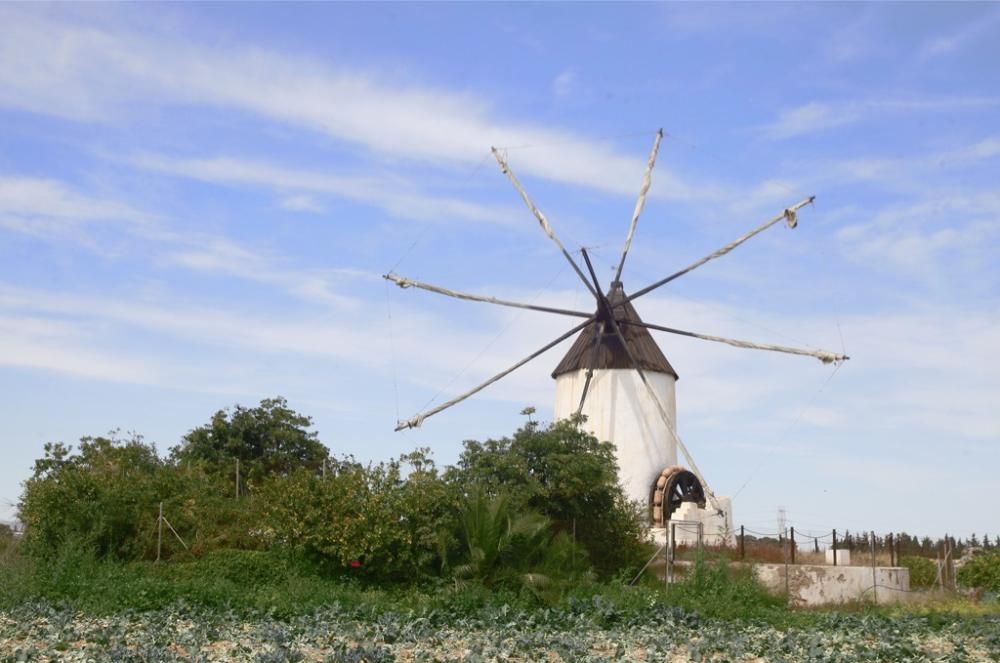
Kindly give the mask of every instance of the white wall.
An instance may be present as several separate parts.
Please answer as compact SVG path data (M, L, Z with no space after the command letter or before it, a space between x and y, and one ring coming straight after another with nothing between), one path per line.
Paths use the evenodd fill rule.
M909 599L909 569L896 567L876 567L874 575L871 567L854 566L788 565L788 587L790 601L796 605L819 605L859 600L876 600L879 604L903 601ZM785 574L786 566L776 564L756 564L753 569L761 583L770 590L778 594L784 594L786 585Z
M583 411L587 418L585 428L601 440L615 443L621 480L629 498L648 505L651 484L666 466L677 464L677 451L674 437L666 426L637 372L629 369L595 369ZM568 418L576 412L586 377L586 370L563 374L556 379L555 419ZM663 373L647 371L646 375L671 421L676 424L675 378Z

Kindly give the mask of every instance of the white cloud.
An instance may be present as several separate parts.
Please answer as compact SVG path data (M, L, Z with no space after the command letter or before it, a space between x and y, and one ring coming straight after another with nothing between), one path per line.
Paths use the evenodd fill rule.
M921 48L921 54L925 57L934 57L948 55L966 48L970 44L994 33L993 26L1000 22L1000 11L994 10L969 22L955 31L948 34L939 35L926 41Z
M453 222L471 220L503 224L511 224L513 213L508 207L482 205L458 199L432 196L414 190L412 183L387 174L383 178L367 177L347 177L283 167L264 162L224 157L200 159L178 159L144 153L131 158L131 164L149 170L214 183L263 187L284 192L307 192L328 194L380 208L399 218L427 221ZM299 193L299 203L304 199Z
M636 174L642 172L642 155L624 155L609 143L592 141L567 132L528 123L497 119L488 102L471 94L384 79L315 61L236 45L209 47L166 36L143 36L106 26L96 27L52 19L38 11L4 6L0 20L18 28L8 32L0 46L0 105L88 121L109 122L144 104L191 104L249 112L288 125L321 133L392 159L400 158L445 165L473 165L488 154L488 146L531 145L558 145L560 149L520 151L510 164L520 173L618 194L634 195ZM675 177L661 166L655 190L659 195L679 199L703 198L711 192Z
M761 128L763 135L771 140L782 140L837 128L880 116L916 112L964 112L989 109L1000 106L1000 98L967 97L963 98L922 99L881 99L861 101L812 102L779 111L778 118L773 122Z
M764 128L765 135L772 139L785 139L832 128L855 122L861 117L858 110L826 103L811 102L804 105L780 111L779 116L774 122Z
M131 383L151 383L156 381L155 371L146 361L123 358L120 353L106 352L91 346L95 344L94 333L88 334L79 324L58 320L20 315L6 316L0 315L0 335L4 340L0 347L0 365L47 370L92 379Z
M573 91L577 77L575 72L570 69L562 72L553 80L553 91L556 96L561 97L567 96Z
M286 197L280 201L280 207L286 210L295 212L318 213L323 213L326 209L312 197L300 194Z
M902 158L873 156L863 156L844 159L800 163L798 169L822 174L811 179L817 183L841 183L855 181L871 182L893 188L925 193L927 179L939 179L942 169L977 167L984 161L1000 157L1000 136L989 136L981 140L964 146L922 154L913 154Z
M973 193L935 196L913 203L888 205L875 211L866 221L843 226L836 236L849 255L859 258L882 260L919 277L936 278L945 271L942 261L947 260L950 268L947 272L955 274L971 254L990 250L1000 238L1000 195L993 193Z
M49 179L18 176L0 176L0 227L16 232L46 239L73 240L97 248L87 235L85 226L89 223L106 222L124 222L138 227L147 224L153 217L117 201L106 198L81 194L61 182Z

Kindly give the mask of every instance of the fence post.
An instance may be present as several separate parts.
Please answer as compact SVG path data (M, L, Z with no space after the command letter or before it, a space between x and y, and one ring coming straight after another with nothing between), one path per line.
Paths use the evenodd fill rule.
M739 544L740 558L741 560L745 559L745 530L744 525L741 525L740 532L740 540Z
M871 530L871 546L872 564L873 594L873 599L875 604L878 605L877 592L876 560L875 532Z
M836 529L833 529L832 536L833 565L837 567L837 533Z
M784 555L784 574L786 598L786 605L790 605L790 589L789 566L789 550L787 544L783 547Z
M703 522L699 521L697 527L698 548L698 552L701 553L703 552L703 538L704 526Z
M794 526L790 528L790 540L789 542L790 548L791 564L795 564L796 545L795 542L795 533Z
M235 478L235 498L238 500L240 496L240 459L238 458L236 459Z
M818 538L819 537L814 537L814 551L817 555L819 553Z
M162 533L163 519L163 503L162 500L159 504L159 511L157 527L157 548L156 561L159 562L161 558Z
M674 577L674 562L676 555L676 523L671 523L670 532L669 551L669 563L668 568L669 576L669 580L672 584Z
M890 559L890 566L895 567L896 565L896 559L894 545L894 538L893 533L890 532L887 536L887 541L889 549Z

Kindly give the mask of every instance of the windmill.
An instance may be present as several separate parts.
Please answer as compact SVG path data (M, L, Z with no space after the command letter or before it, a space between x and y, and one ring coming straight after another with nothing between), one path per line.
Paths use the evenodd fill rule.
M524 303L458 291L388 273L383 277L403 288L416 288L455 298L578 318L579 324L481 384L433 408L398 423L396 431L419 427L426 419L460 403L573 336L578 337L551 376L556 380L555 419L586 415L583 424L598 438L614 442L624 488L628 497L650 504L653 527L662 527L680 515L721 531L732 531L729 499L715 496L676 430L675 384L678 376L650 334L652 330L743 348L814 357L825 363L843 362L848 356L825 351L757 343L694 332L642 321L631 302L728 253L783 220L790 229L797 226L797 211L813 202L814 195L801 200L739 238L683 268L628 295L620 278L646 201L663 131L658 130L649 157L614 278L606 291L600 283L586 249L580 249L586 272L557 237L547 218L526 193L499 149L491 148L496 161L550 240L554 243L595 300L593 311L572 310ZM678 448L689 469L677 465Z

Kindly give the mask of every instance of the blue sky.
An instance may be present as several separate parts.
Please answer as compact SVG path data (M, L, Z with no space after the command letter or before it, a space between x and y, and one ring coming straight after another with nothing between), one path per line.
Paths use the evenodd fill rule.
M645 320L720 336L842 350L853 358L837 371L812 359L743 350L677 337L657 337L678 373L678 430L717 493L734 496L735 521L755 528L774 528L779 505L799 530L874 529L933 534L1000 533L996 500L1000 403L1000 191L1000 7L987 4L549 5L545 4L1 5L0 10L0 467L0 519L9 517L42 443L119 429L139 431L164 451L219 408L280 394L313 419L331 450L376 460L428 445L443 464L454 460L463 440L510 433L528 404L550 417L554 386L548 375L568 343L415 431L392 433L395 422L474 385L572 327L571 319L467 303L387 286L380 276L388 270L453 288L570 308L590 307L585 291L498 169L488 149L497 145L570 250L590 246L603 279L617 261L655 130L666 130L651 191L622 280L633 291L714 250L809 194L818 196L794 231L778 225L727 256L635 302Z

